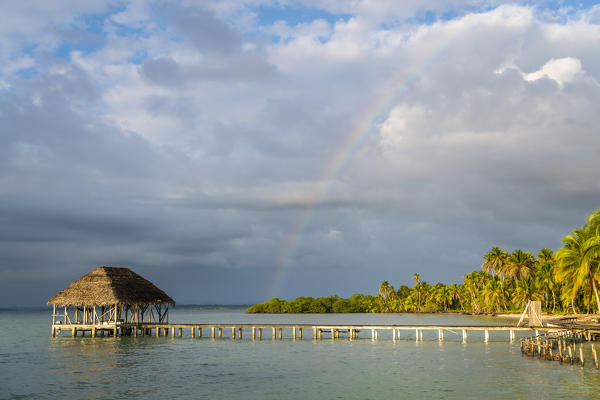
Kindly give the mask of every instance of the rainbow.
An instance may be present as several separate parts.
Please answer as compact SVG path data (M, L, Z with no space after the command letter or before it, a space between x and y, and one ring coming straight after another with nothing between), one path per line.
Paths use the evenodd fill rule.
M353 129L349 131L324 167L313 197L312 201L304 207L294 225L288 238L283 247L276 264L277 268L273 278L269 294L270 298L279 296L286 279L286 274L290 268L291 260L302 239L303 234L312 217L314 211L327 195L332 187L337 177L377 124L383 121L393 107L417 79L439 56L446 47L450 39L446 38L441 45L437 46L429 55L419 62L415 63L408 71L404 69L387 85L390 89L377 99L371 103L357 120Z

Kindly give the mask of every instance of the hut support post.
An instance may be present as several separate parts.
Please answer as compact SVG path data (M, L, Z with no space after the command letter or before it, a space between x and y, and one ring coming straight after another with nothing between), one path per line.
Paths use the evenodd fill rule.
M487 330L484 330L484 338L485 342L488 342L489 340L489 330L485 329Z
M467 333L466 329L463 329L462 332L462 340L465 344L467 341Z
M443 341L444 339L444 334L443 329L439 329L438 332L438 337L439 341Z

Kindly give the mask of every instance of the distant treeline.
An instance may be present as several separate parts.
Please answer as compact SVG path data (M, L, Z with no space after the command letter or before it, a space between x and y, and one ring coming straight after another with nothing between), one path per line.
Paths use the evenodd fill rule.
M246 312L251 313L357 313L370 312L376 300L376 296L358 294L354 294L350 298L345 299L335 295L333 296L315 298L311 297L299 297L292 301L287 301L274 298L267 302L254 305L248 308Z
M520 249L508 252L496 246L483 256L482 268L463 276L463 283L447 285L443 283L427 284L416 272L413 277L415 283L412 288L402 285L397 289L387 281L382 282L377 296L356 294L347 299L334 296L316 298L300 297L290 302L274 298L269 301L251 306L247 309L247 313L345 313L368 312L425 312L456 311L476 313L509 312L519 312L530 300L541 300L544 311L553 312L598 312L600 308L600 298L597 285L600 281L600 208L587 218L587 223L562 239L563 247L555 253L549 248L542 249L536 256Z

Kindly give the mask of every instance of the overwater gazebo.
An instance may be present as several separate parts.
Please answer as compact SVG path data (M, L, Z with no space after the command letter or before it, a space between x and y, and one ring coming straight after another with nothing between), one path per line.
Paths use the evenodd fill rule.
M159 324L168 324L169 306L175 306L175 301L151 282L125 267L118 267L102 266L72 282L69 286L51 298L46 304L53 305L51 335L55 336L56 330L71 330L74 337L79 331L91 331L93 337L98 332L111 331L116 336L119 329L123 335L129 333L138 325L146 323Z

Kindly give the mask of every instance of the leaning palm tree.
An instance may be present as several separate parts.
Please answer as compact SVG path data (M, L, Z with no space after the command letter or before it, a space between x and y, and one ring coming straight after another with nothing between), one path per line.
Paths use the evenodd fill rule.
M596 282L600 277L600 237L597 232L588 227L574 230L571 234L563 238L563 247L557 251L556 258L557 262L555 276L558 281L568 281L572 283L571 293L571 297L574 298L578 290L583 287L589 286L595 297L597 307L600 313L600 299L598 293Z

